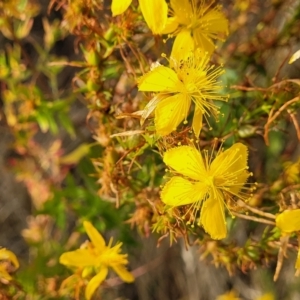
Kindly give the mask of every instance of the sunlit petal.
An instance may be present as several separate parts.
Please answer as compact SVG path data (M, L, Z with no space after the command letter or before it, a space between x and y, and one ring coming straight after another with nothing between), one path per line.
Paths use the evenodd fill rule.
M178 91L178 86L182 85L182 84L179 80L177 75L175 71L167 67L160 65L155 68L140 78L138 84L138 88L140 91L151 92L171 92Z
M112 12L112 15L115 16L119 15L125 12L129 6L131 4L132 0L112 0L111 8Z
M83 223L85 230L93 244L97 249L101 251L104 247L105 249L105 241L101 235L97 230L90 222L86 221L83 222Z
M211 170L213 174L221 174L219 175L229 172L234 172L237 170L243 170L247 167L248 151L247 147L244 145L240 143L236 143L228 149L218 155L217 156L211 164L210 170Z
M196 137L199 137L201 129L202 129L203 115L202 111L196 104L195 109L193 119L192 127Z
M170 3L171 6L174 12L174 14L178 19L178 21L180 24L189 25L191 21L191 17L193 13L191 4L189 0L171 0Z
M222 153L217 156L212 163L210 169L211 173L217 178L217 185L221 186L222 185L227 187L233 194L237 194L241 188L242 188L250 174L247 169L248 150L246 146L240 143L237 143Z
M163 160L167 166L171 167L177 172L192 179L196 180L200 180L207 177L207 174L202 157L198 150L196 148L189 146L181 146L179 147L173 148L167 151L164 155Z
M174 43L172 47L171 57L177 61L185 60L190 54L194 49L194 41L189 31L185 30L182 30L176 37Z
M195 46L196 48L200 48L207 52L210 56L215 49L215 46L211 39L208 38L207 35L203 34L203 32L202 31L198 29L199 30L194 30L193 35L193 36L195 40Z
M229 24L228 20L222 12L215 9L211 10L210 10L203 16L202 21L203 23L206 22L206 31L212 35L212 36L216 36L217 33L223 33L227 35L228 33L228 24Z
M116 266L112 266L112 267L121 279L125 282L130 283L134 281L135 279L133 275L124 267L121 265L114 265Z
M276 216L276 226L281 229L281 231L285 232L286 233L291 233L296 231L300 231L300 209L296 209L292 210L286 210Z
M166 24L167 20L168 7L165 1L166 0L139 0L140 7L145 20L147 24L151 30L154 34L159 34L164 28Z
M159 102L155 111L155 126L157 134L163 136L167 135L176 130L177 126L185 119L186 119L190 108L191 102L190 97L180 94L176 94L176 95L166 98Z
M77 250L63 253L60 257L59 262L62 264L69 266L83 267L96 265L95 264L96 256L91 254L91 252L87 249L79 249Z
M172 206L178 206L190 204L200 201L205 197L207 189L206 185L203 183L193 183L188 180L177 176L173 176L171 180L167 182L162 190L161 195L161 200L166 204Z
M179 34L183 31L189 31L190 35L194 40L194 44L195 48L200 48L206 50L211 55L215 48L213 40L222 40L228 33L228 21L223 13L222 13L220 5L211 5L213 1L181 0L171 0L170 3L171 8L170 13L171 17L175 18L179 25L176 30L171 32L175 35Z
M88 284L85 291L85 296L87 300L90 300L95 292L96 290L105 279L108 273L108 268L104 267L103 267L98 274L91 279Z
M177 28L179 24L177 20L178 19L174 17L170 17L168 18L167 19L166 24L164 28L160 33L161 34L166 34L174 32Z
M240 191L241 191L243 187L247 181L250 175L250 173L246 170L243 171L237 175L237 180L233 185L229 186L228 187L228 191L233 195L234 195L238 196Z
M227 234L227 230L225 218L224 206L223 197L221 193L215 190L215 192L204 202L202 206L200 218L200 222L206 232L214 239L221 239L225 238Z

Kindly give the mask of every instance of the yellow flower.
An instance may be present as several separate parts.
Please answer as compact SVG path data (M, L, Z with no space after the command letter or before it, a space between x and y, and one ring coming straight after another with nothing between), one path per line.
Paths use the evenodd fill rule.
M295 209L293 210L285 210L281 213L276 216L276 226L282 231L284 235L288 235L293 232L300 231L300 209ZM296 262L295 267L298 271L300 268L300 248L299 248Z
M17 258L14 253L10 251L5 248L1 248L0 251L0 279L4 279L8 281L12 280L12 278L6 269L7 265L4 263L7 261L11 262L17 270L18 267L19 269L19 263Z
M247 172L247 155L248 157L247 147L240 143L236 143L230 148L223 152L218 152L214 160L208 156L207 150L204 153L204 159L198 150L191 146L181 146L169 150L164 154L163 159L167 166L171 167L176 175L171 178L162 189L161 198L164 203L171 206L178 206L191 204L194 209L199 210L202 204L199 222L210 236L214 239L221 239L226 237L227 233L224 208L224 199L245 198L243 191L243 187L251 173Z
M155 109L155 127L158 134L162 136L167 135L176 129L179 124L184 120L186 121L192 101L195 105L192 128L196 136L199 136L202 125L203 115L206 119L211 113L215 118L219 113L219 109L211 100L216 100L227 101L228 97L217 94L221 87L218 83L217 78L224 71L219 67L213 69L213 66L208 66L208 59L207 55L201 55L201 52L196 51L195 54L191 53L187 59L181 62L172 61L172 68L158 64L149 72L140 78L138 85L139 91L150 92L159 92L147 105L144 110L141 120L142 125L144 121Z
M289 64L292 64L293 63L300 58L300 50L299 50L295 52L292 56L289 61Z
M267 294L262 294L264 295L260 296L254 300L275 300L275 298L273 294L271 293L265 293Z
M282 232L287 233L291 233L296 231L300 231L300 209L296 209L292 210L286 210L276 216L276 225Z
M148 26L154 34L160 33L165 26L167 21L168 6L164 0L139 0L139 4L143 15L146 22ZM111 8L113 16L119 15L125 12L133 0L112 0L112 4Z
M216 300L241 300L236 294L234 290L232 290L224 294L218 296Z
M196 1L198 0L170 0L171 10L171 17L168 18L166 26L161 33L171 33L176 36L173 46L171 56L177 58L177 59L192 49L200 48L209 53L209 55L214 51L215 47L212 39L217 39L222 40L222 35L228 34L228 21L224 15L220 10L220 6L211 7L214 1L210 1L210 4L206 4L204 0Z
M124 266L128 264L127 254L120 254L122 243L119 243L113 247L111 245L111 241L107 247L103 238L90 222L85 221L83 224L86 231L91 241L83 248L74 251L63 253L60 257L60 263L72 267L83 268L83 274L89 272L93 267L97 274L90 280L86 288L85 293L86 299L90 299L99 285L104 281L108 273L108 268L111 267L119 276L122 280L129 283L134 281L134 278L132 274L126 270Z

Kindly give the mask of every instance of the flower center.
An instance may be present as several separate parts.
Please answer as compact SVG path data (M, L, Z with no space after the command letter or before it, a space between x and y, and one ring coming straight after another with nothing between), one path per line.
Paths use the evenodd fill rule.
M206 184L211 187L215 186L215 180L214 176L207 176L209 177L205 178L205 184Z

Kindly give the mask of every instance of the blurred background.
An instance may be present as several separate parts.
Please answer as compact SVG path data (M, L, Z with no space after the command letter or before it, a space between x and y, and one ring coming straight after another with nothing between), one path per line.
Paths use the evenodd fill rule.
M297 241L292 242L276 283L272 280L276 269L279 238L268 225L258 225L243 219L234 220L229 238L221 242L191 237L189 250L181 237L170 246L170 238L161 238L163 233L152 232L153 213L150 208L159 195L160 175L165 169L159 156L151 158L149 147L139 148L139 140L134 137L125 141L122 136L113 141L111 135L123 131L136 129L135 120L115 120L115 115L121 112L131 113L139 108L141 99L133 84L133 76L128 75L135 56L141 65L153 61L170 48L172 38L164 44L160 37L152 37L148 30L141 28L142 18L135 1L130 11L116 21L110 15L110 1L52 1L0 0L0 245L14 252L20 261L20 269L15 273L16 281L10 285L0 280L0 299L73 299L73 293L65 297L58 292L62 279L72 273L57 262L61 253L77 248L86 238L82 225L83 220L89 219L108 240L111 236L123 242L123 252L129 254L129 266L137 280L131 285L116 281L107 281L95 299L188 300L211 300L233 289L239 299L252 300L269 293L274 299L293 300L300 299L300 280L295 275ZM291 199L291 185L293 194L298 200L299 169L299 104L295 103L272 124L269 134L269 147L263 137L268 113L273 109L278 110L287 101L298 95L299 83L284 83L285 79L300 79L300 60L288 65L289 58L300 48L300 0L252 0L218 1L229 22L229 37L223 42L219 41L212 61L217 64L224 64L226 72L222 79L226 86L224 93L230 93L231 103L222 107L226 118L205 137L207 141L214 136L222 137L233 131L232 141L239 139L249 146L249 167L260 186L251 206L260 207L281 207L286 198ZM136 153L129 149L140 149L141 160L134 162ZM272 232L274 243L263 236ZM114 167L127 155L122 167ZM97 44L97 34L106 38ZM130 164L131 174L125 173ZM128 183L133 179L135 184Z

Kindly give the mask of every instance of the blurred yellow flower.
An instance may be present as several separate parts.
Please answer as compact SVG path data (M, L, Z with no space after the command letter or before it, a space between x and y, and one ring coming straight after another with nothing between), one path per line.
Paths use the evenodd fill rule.
M230 291L225 293L225 294L220 295L215 299L218 300L241 300L241 298L239 298L236 294L234 290L232 290Z
M192 128L198 138L202 125L203 116L206 118L212 114L215 118L219 113L219 109L211 100L216 100L227 101L228 97L218 93L222 87L217 80L218 76L224 72L220 67L214 68L208 65L208 56L202 54L199 50L194 53L190 53L190 56L186 60L179 62L172 60L172 68L158 64L149 72L140 78L138 82L138 87L139 91L150 92L159 92L146 106L141 117L141 124L155 109L155 127L158 134L164 136L176 130L177 127L184 119L187 124L187 118L192 101L195 105Z
M232 290L228 292L217 297L216 300L242 300L236 294L234 290ZM254 299L255 300L274 300L274 298L273 294L269 293L267 293Z
M288 235L293 232L300 231L300 209L294 209L292 210L285 210L281 213L276 216L276 226L281 230L284 235ZM300 249L298 249L298 253L296 261L295 267L298 271L300 268Z
M0 279L3 279L8 281L12 280L12 278L8 272L7 269L8 265L7 262L12 264L13 265L15 269L19 268L19 263L17 258L15 254L5 248L1 248L0 251Z
M245 194L243 194L243 187L250 175L248 171L247 162L248 153L247 147L240 143L236 143L230 148L223 152L219 151L214 160L209 156L207 151L204 152L204 159L198 150L191 146L181 146L169 150L164 154L163 159L167 166L169 166L175 174L164 186L161 193L161 198L164 203L171 206L178 206L192 204L194 210L199 210L202 204L199 222L210 236L214 239L222 239L226 237L227 233L224 208L224 199L245 198Z
M170 3L171 8L170 13L171 17L167 21L166 26L161 33L165 34L169 33L176 36L173 46L171 56L177 58L177 59L186 53L197 48L200 48L210 54L214 51L215 47L212 39L217 39L222 40L224 35L228 35L228 21L225 16L221 11L221 7L219 5L212 8L213 1L208 1L210 3L205 3L206 1L202 0L199 1L195 0L171 0Z
M295 52L292 56L289 61L289 64L292 64L293 63L300 58L300 50L299 50Z
M122 280L129 283L134 281L133 275L124 268L128 263L127 254L120 254L122 243L119 243L113 247L111 245L112 239L107 247L101 235L93 226L90 222L85 221L83 224L86 231L91 241L90 243L84 244L84 247L74 251L63 253L60 257L60 263L72 267L83 268L82 275L87 274L93 269L97 274L88 282L85 292L85 297L89 300L99 286L105 279L108 273L108 267L112 268Z
M276 225L282 232L287 233L291 233L296 231L300 231L300 209L295 209L293 210L285 210L281 213L276 216Z
M300 171L300 159L299 159L295 162L288 161L284 163L283 162L284 171L283 176L283 180L287 182L289 184L296 184L300 182L300 175L299 177Z
M285 210L281 213L276 216L276 226L282 231L283 235L289 237L290 234L297 231L300 231L300 209L293 209L289 210ZM299 274L300 270L300 249L298 249L298 253L296 261L295 267L297 270L296 274Z
M168 7L165 0L150 0L152 1L144 0L139 0L139 4L141 9L141 11L148 26L154 34L158 34L165 27L167 20ZM113 16L119 15L125 12L133 0L112 0L111 8Z
M271 293L265 293L267 294L262 294L264 295L260 296L254 300L275 300L275 298L273 294Z
M298 270L300 270L300 249L298 249L297 260L296 258L295 268Z

